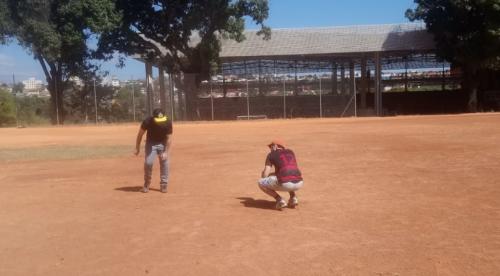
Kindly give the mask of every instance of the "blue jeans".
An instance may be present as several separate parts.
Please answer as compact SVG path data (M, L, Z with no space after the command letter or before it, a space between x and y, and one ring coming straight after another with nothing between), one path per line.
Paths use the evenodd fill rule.
M161 155L165 150L165 145L161 144L157 144L146 142L145 149L144 175L144 186L149 188L151 181L153 166L156 157L159 161L160 165L160 185L168 185L168 176L169 168L168 157L162 161Z

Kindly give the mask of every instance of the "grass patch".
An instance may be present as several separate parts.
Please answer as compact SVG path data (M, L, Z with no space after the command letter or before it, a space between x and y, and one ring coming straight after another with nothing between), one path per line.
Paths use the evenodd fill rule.
M38 160L62 160L85 159L91 159L113 157L124 156L132 154L133 147L129 145L99 146L85 146L57 145L55 146L50 146L29 148L7 149L0 149L0 161Z

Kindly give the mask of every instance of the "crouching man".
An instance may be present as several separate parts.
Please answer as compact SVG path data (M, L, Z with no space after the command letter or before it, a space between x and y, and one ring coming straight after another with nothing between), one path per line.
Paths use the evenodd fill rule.
M298 199L296 193L303 185L303 179L300 171L298 167L294 152L290 149L286 148L283 142L279 140L274 140L267 146L270 148L270 152L267 156L264 169L261 176L262 177L258 182L260 189L277 200L276 201L276 209L280 210L285 207L295 208L298 204ZM290 196L287 204L287 202L275 191L281 191L288 192ZM271 171L274 166L274 172Z

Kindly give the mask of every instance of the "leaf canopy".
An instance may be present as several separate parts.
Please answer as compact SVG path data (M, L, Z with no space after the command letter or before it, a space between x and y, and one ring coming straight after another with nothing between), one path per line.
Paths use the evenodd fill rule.
M454 64L476 70L482 68L500 68L500 0L414 0L417 5L415 9L410 9L406 11L406 17L412 20L423 20L426 24L429 31L434 35L436 43L438 55Z

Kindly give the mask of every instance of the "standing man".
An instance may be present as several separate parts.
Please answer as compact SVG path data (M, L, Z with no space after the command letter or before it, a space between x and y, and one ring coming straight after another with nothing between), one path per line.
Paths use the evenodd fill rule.
M140 151L140 146L144 133L147 132L145 147L144 178L144 186L141 192L148 193L150 185L154 160L158 157L160 165L160 186L162 194L167 192L169 165L168 159L172 140L172 135L173 129L171 120L165 115L163 110L159 108L153 109L153 116L147 117L142 123L137 135L135 155L138 155Z
M267 156L265 163L265 167L262 173L262 177L258 182L259 187L267 194L276 199L276 209L280 210L285 207L295 208L298 204L298 199L295 192L303 186L303 180L297 164L294 152L290 149L286 149L284 143L279 140L274 140L267 146L270 148L270 152ZM276 191L284 191L289 192L290 197L287 204ZM275 170L274 173L270 173L273 166Z

